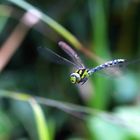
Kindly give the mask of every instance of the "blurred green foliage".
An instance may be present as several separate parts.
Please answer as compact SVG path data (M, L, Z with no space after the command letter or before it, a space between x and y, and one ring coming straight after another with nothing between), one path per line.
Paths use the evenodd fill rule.
M7 40L7 39L20 21L22 16L33 6L40 10L43 14L39 22L30 29L20 46L1 73L0 78L0 107L0 140L32 140L55 140L107 140L111 139L122 140L140 140L140 120L139 116L140 88L140 60L136 63L128 65L125 71L120 78L104 76L101 74L92 75L88 82L81 86L72 85L69 80L70 68L64 65L57 64L40 56L37 50L39 46L47 47L60 54L67 57L59 48L56 43L60 40L67 40L78 53L83 60L87 67L91 68L100 63L96 59L94 60L83 51L81 51L80 46L88 49L94 55L105 61L117 58L124 58L130 60L140 59L140 0L125 1L109 0L106 1L102 0L76 0L67 1L62 0L34 1L32 0L28 1L29 5L24 5L23 1L14 0L0 1L0 41L1 47ZM68 102L87 107L85 110L74 111L63 108L56 104L48 105L46 100L46 105L41 106L40 102L29 99L35 96L43 97L45 99L51 99L63 102ZM94 114L86 113L87 108L96 110ZM70 105L71 109L77 109Z

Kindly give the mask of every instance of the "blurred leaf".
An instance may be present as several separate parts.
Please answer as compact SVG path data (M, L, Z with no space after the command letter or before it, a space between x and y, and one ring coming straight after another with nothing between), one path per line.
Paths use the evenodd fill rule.
M14 127L14 122L12 122L12 118L11 120L10 116L7 116L9 115L2 110L0 110L0 140L9 140L11 136L12 132L12 130Z
M40 140L51 140L48 128L47 121L46 121L43 113L42 110L36 101L33 99L30 103L34 113L36 124L37 128L38 136Z
M0 34L4 28L5 25L8 19L7 17L1 17L0 15Z
M114 85L116 86L114 88L115 92L114 96L116 101L119 103L126 103L131 102L136 99L136 98L138 95L137 91L139 90L138 81L137 76L132 73L130 73L130 72L126 74L115 80L114 79L115 83Z
M77 40L75 36L71 34L71 33L58 23L47 15L46 15L40 11L35 7L23 0L9 0L10 2L20 7L21 8L22 8L27 11L30 9L36 9L39 13L41 16L41 20L47 24L58 33L64 37L64 38L70 42L71 42L72 45L79 49L82 47L81 43Z

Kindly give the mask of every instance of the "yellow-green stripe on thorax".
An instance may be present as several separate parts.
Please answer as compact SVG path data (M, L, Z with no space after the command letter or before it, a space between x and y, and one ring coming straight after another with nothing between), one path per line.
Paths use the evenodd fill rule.
M80 81L78 82L81 82L81 80L89 76L88 71L88 69L78 69L74 72L77 73L80 75Z

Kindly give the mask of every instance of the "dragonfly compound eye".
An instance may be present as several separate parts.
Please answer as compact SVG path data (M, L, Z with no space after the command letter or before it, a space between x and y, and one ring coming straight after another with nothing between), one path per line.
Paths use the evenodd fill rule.
M70 75L70 79L71 83L73 83L74 84L79 82L80 80L80 75L77 73L73 73Z

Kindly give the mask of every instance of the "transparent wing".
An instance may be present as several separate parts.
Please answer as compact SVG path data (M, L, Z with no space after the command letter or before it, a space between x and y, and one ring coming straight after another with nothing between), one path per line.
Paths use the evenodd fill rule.
M89 74L91 75L96 72L105 76L110 77L119 77L126 73L127 71L127 70L131 69L135 69L135 71L138 67L139 66L138 63L140 63L140 59L137 59L130 61L123 59L115 59L117 60L109 61L94 68L92 68L89 70ZM113 62L117 61L116 62L116 63Z
M95 67L96 67L89 70L89 73L90 75L94 73L103 70L106 71L108 69L109 70L111 68L112 70L114 69L115 70L114 68L117 68L123 65L126 61L125 59L115 59L116 60L109 61L105 63ZM113 69L112 69L113 68Z
M54 62L60 64L64 64L76 67L77 68L78 68L76 64L69 60L59 55L53 51L48 48L43 47L39 47L37 48L40 55L46 59Z
M82 61L76 52L66 43L62 41L58 42L58 44L61 48L63 50L69 55L76 65L80 68L85 68L85 67Z

